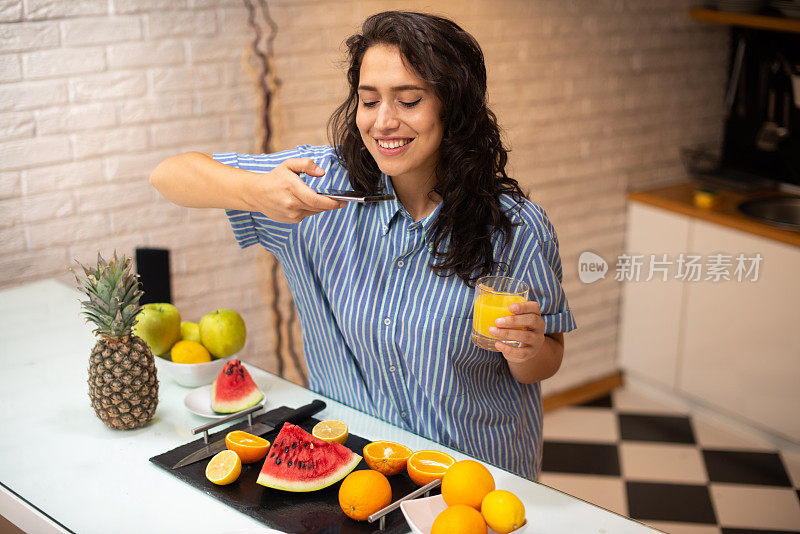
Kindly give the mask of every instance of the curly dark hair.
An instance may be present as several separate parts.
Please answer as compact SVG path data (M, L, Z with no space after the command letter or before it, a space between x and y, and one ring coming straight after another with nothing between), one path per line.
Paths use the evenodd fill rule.
M380 186L381 171L364 145L356 124L356 116L361 63L366 50L377 44L396 46L407 64L430 86L442 104L443 137L439 150L434 191L443 199L441 210L432 228L434 259L430 266L438 276L458 275L471 287L479 276L491 274L498 263L494 260L492 237L499 231L503 248L508 247L508 239L513 223L501 207L499 195L508 193L520 207L525 196L517 182L506 174L508 150L504 147L495 114L487 106L487 76L482 50L475 39L451 20L429 14L401 11L388 11L372 15L364 21L361 31L347 39L349 66L347 72L349 91L347 98L333 113L328 123L329 137L340 163L348 170L350 182L354 189L375 193Z

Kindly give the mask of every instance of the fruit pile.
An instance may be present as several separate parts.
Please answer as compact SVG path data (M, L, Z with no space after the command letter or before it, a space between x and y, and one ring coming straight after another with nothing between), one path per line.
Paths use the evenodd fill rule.
M456 463L448 469L442 480L441 493L448 507L435 518L430 534L446 534L457 532L464 534L487 534L487 525L500 534L508 534L520 528L525 522L525 512L524 505L518 497L509 491L495 489L495 481L488 469L477 461L465 460Z
M227 485L237 480L242 470L242 464L253 463L265 459L256 483L270 488L295 492L306 492L319 490L338 482L352 471L361 460L361 457L336 441L326 441L316 437L297 426L286 422L272 444L263 438L241 431L233 431L227 434L225 438L227 449L212 457L206 468L206 478L214 484Z
M343 445L348 439L348 426L340 421L331 420L317 423L310 434L296 425L285 423L273 443L242 431L232 431L225 436L228 449L214 456L207 466L206 477L215 484L229 484L237 480L242 470L242 465L265 459L256 483L275 489L297 492L317 491L343 480L338 493L339 506L347 516L358 521L364 521L392 502L392 490L388 477L405 472L420 487L440 478L442 496L448 507L435 518L430 534L487 534L489 527L499 534L510 534L525 524L525 508L520 499L509 491L496 489L493 476L485 466L474 460L455 461L453 457L441 451L431 450L412 451L406 446L388 441L373 441L363 448L363 457L369 469L353 471L363 458Z
M219 309L204 315L198 323L183 321L176 307L168 303L152 303L144 305L137 315L133 332L147 343L153 354L165 358L169 357L175 363L191 364L208 362L215 358L225 358L234 354L241 350L246 341L246 326L241 316L233 310Z

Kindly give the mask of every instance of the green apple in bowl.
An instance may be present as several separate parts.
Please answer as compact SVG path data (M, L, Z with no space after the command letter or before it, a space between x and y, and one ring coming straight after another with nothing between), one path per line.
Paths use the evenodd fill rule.
M203 316L200 321L199 328L201 342L215 358L225 358L238 352L243 348L246 338L246 327L242 318L237 312L227 309L219 309Z
M182 321L180 324L181 340L188 340L197 342L201 344L201 340L199 330L199 324L197 323L186 321Z
M158 356L168 353L171 348L181 337L181 317L176 307L168 303L149 303L144 305L136 317L136 323L133 327L133 333L148 344L153 354Z

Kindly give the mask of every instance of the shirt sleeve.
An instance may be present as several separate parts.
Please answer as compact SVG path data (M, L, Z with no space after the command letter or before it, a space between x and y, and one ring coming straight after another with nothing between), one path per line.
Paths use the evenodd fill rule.
M324 177L316 177L300 174L301 179L313 189L322 190L331 180L331 174L338 174L334 168L335 157L331 147L303 145L290 150L269 154L255 155L232 153L216 153L212 155L213 159L228 166L261 174L268 173L285 160L293 158L310 158L327 173ZM226 213L232 227L235 239L242 249L258 243L271 253L280 256L294 237L300 223L284 223L271 220L262 213L228 209Z
M557 236L553 227L542 208L537 208L538 217L535 226L538 227L533 233L527 267L525 271L525 278L531 288L532 296L539 303L541 314L545 324L545 333L567 332L578 328L569 306L566 295L561 284L563 279L562 267Z

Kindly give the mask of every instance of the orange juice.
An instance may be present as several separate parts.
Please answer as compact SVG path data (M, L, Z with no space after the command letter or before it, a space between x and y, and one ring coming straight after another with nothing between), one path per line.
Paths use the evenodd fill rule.
M489 328L495 325L495 320L501 317L513 315L509 310L509 306L514 303L519 303L526 302L526 298L520 295L515 294L493 293L487 293L481 292L476 295L474 307L474 321L473 325L474 331L481 335L491 338L497 339L496 336L489 335Z

